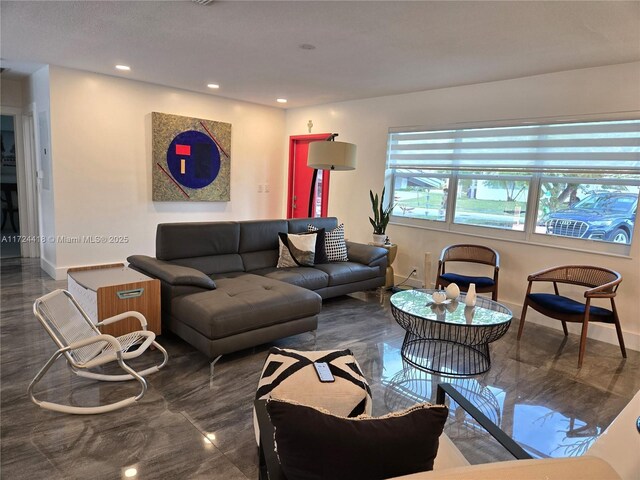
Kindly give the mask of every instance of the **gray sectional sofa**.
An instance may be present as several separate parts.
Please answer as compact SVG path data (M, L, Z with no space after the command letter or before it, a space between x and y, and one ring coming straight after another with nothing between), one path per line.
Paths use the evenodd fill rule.
M322 264L312 267L278 268L278 232L297 233L306 231L308 223L330 231L338 225L337 218L304 219L227 222L159 224L156 233L156 258L140 255L129 256L130 268L161 280L163 325L208 356L212 360L223 354L247 348L288 336L315 330L323 299L383 286L387 262L386 249L346 241L349 261Z

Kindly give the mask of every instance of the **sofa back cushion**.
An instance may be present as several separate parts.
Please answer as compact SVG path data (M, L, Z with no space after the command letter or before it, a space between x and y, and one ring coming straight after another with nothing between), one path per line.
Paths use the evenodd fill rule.
M307 228L309 223L319 229L325 228L327 232L338 226L338 219L335 217L327 217L325 218L312 218L290 219L288 221L288 233L298 233L307 232Z
M240 235L239 252L242 258L245 271L251 271L276 266L278 259L278 233L287 233L288 229L288 225L286 220L261 220L257 221L247 221L239 222L240 230Z
M242 259L238 252L240 240L240 225L236 222L191 222L189 223L179 223L159 224L156 233L156 257L161 260L197 269L208 275L238 271L244 271Z

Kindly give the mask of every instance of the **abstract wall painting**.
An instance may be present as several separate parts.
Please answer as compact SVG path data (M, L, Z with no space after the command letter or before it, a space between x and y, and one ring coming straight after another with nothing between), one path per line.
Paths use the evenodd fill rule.
M231 133L231 124L227 123L181 116L152 112L152 169L153 173L152 196L153 201L206 201L221 202L230 201Z

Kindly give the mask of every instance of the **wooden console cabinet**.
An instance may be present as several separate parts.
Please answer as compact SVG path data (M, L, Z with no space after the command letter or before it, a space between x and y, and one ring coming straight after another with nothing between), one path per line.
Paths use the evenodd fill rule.
M97 266L74 268L68 270L68 289L92 320L96 323L112 316L128 311L137 311L144 315L148 324L148 330L161 335L160 281L146 276L121 264L110 264ZM138 319L130 318L101 328L102 333L118 336L141 329Z

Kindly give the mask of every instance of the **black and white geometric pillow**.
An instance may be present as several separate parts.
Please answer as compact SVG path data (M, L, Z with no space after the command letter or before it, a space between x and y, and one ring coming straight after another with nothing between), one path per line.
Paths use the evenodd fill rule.
M354 417L364 414L370 415L372 408L371 390L355 358L350 350L302 351L272 347L263 368L255 398L264 399L270 397L297 402L303 404L323 408L334 414L346 417ZM320 383L313 362L326 362L335 380L330 383ZM257 443L259 439L259 432L257 422L254 415L254 426Z
M340 224L338 227L325 233L325 249L328 261L331 262L338 262L336 261L344 262L348 261L347 249L344 237L344 224ZM315 226L308 224L308 231L311 232L318 230Z

